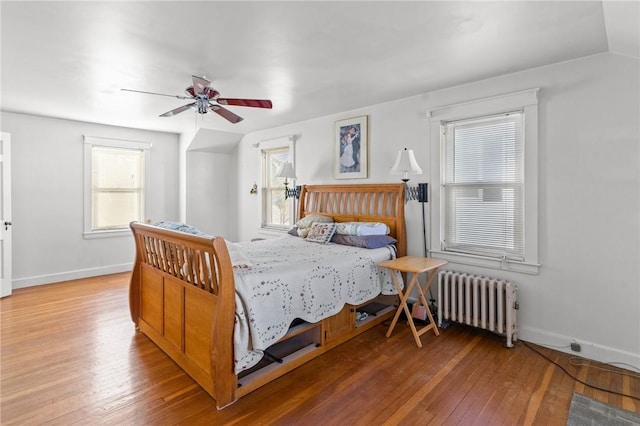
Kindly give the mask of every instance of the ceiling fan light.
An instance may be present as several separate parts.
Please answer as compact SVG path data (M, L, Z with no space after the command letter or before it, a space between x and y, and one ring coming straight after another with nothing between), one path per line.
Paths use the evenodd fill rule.
M189 99L193 101L192 103L179 107L160 115L160 117L172 117L189 109L195 110L200 114L207 114L210 109L217 114L234 124L244 119L231 111L221 106L222 105L241 106L259 108L272 108L271 100L255 99L219 98L220 93L209 85L212 83L204 77L192 76L193 85L186 88L185 93L189 96L170 95L159 93L127 89L120 89L122 90L157 95L174 97L180 99ZM216 101L217 104L211 103Z

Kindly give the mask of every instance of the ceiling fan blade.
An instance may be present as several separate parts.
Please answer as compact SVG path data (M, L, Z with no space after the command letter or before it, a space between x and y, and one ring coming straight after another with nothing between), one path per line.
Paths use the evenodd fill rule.
M218 105L212 104L210 104L210 109L214 112L226 119L232 123L237 123L243 120L243 118L228 110Z
M265 108L272 109L272 103L270 100L248 99L224 98L217 98L215 101L222 105L243 106L248 107Z
M204 93L208 93L211 83L212 82L204 78L192 75L193 87L195 94Z
M187 104L180 107L172 110L160 115L160 117L171 117L179 113L183 112L196 106L196 102L192 102L194 103Z
M122 88L121 91L126 91L139 93L156 95L163 96L171 97L181 99L190 99L192 98L178 95L171 95L153 92L141 91L140 90L126 89Z

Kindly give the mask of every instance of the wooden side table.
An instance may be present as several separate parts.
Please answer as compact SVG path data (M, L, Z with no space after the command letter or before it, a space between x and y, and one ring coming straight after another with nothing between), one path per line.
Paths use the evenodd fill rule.
M432 329L437 337L439 332L424 294L424 290L429 288L436 274L438 268L448 263L444 260L410 256L405 256L399 258L379 263L378 266L392 270L392 274L392 279L400 297L400 303L390 326L386 334L389 338L404 308L407 317L409 325L418 347L423 347L419 336ZM413 321L412 315L407 304L407 300L414 286L418 289L419 295L419 302L421 301L425 307L430 323L418 331ZM412 275L409 285L403 291L398 280L397 275L394 271L404 272ZM430 272L424 288L418 283L419 274Z

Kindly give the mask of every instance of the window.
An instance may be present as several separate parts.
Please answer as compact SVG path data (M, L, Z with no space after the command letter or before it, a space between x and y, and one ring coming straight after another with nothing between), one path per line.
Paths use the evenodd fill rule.
M263 150L263 181L264 185L263 192L263 227L287 227L291 225L291 212L289 199L285 200L283 179L277 178L276 175L280 170L289 157L287 148L280 148L282 149Z
M148 159L150 144L91 137L85 137L85 236L98 236L115 235L124 233L128 234L128 226L131 221L144 221L147 196L146 195L146 182L148 182Z
M432 252L450 261L469 265L499 268L528 273L538 273L537 234L537 95L538 89L440 108L431 112L432 158L440 159L432 174L433 187L437 189L432 200Z
M276 177L285 162L293 162L293 137L285 137L260 143L262 158L262 216L261 227L264 229L285 230L290 228L294 222L294 199L291 198L285 199L285 190L284 179ZM296 183L288 182L290 187Z
M442 123L444 146L444 180L442 184L444 208L444 237L441 242L443 250L481 255L503 257L520 261L524 260L524 250L523 195L524 194L522 112L512 112L503 115Z

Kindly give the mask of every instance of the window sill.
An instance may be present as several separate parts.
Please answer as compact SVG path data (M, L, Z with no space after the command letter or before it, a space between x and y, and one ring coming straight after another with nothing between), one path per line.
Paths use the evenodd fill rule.
M131 231L127 227L127 229L110 230L100 231L87 231L83 232L83 239L93 239L112 238L123 237L132 235Z
M430 255L435 258L443 259L449 262L459 264L500 270L535 275L539 274L540 264L514 261L510 261L508 260L504 262L500 259L480 256L440 251L430 251Z

